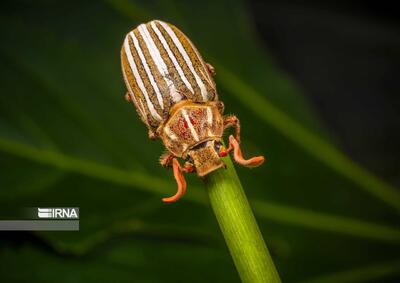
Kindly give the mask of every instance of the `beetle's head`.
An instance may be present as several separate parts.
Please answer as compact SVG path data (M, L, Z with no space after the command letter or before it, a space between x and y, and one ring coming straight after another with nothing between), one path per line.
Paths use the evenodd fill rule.
M220 156L223 156L224 149L220 140L209 140L197 145L188 151L188 155L187 160L195 169L198 175L202 177L213 171L217 169L225 166L224 162L220 158Z

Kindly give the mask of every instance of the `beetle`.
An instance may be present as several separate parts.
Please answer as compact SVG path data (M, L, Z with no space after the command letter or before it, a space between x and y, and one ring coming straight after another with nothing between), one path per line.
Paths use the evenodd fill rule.
M178 186L176 194L167 198L163 198L163 202L176 202L186 191L186 183L183 173L196 172L199 177L203 177L213 171L225 166L221 158L233 150L233 157L236 162L244 166L253 167L261 165L264 161L264 157L260 156L244 159L239 145L240 141L240 123L238 118L233 115L223 116L224 108L223 102L219 100L214 80L215 70L211 65L205 62L192 42L177 28L173 25L159 20L155 20L140 25L126 35L121 50L121 61L122 71L127 90L125 97L127 101L133 103L141 119L148 128L148 135L150 139L161 139L167 151L160 158L160 164L165 167L171 167ZM222 143L223 131L229 127L235 127L235 134L229 136L229 146L225 149ZM184 166L180 165L178 158L185 160Z

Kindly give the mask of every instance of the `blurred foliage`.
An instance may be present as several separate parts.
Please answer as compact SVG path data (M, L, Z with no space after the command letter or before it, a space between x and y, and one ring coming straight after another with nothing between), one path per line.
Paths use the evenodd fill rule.
M243 146L246 154L264 153L268 161L264 167L253 170L238 168L238 172L255 211L262 231L284 283L313 279L322 280L358 281L379 280L388 274L394 282L400 267L398 262L400 235L398 224L398 194L395 190L348 160L329 144L335 144L333 135L323 128L302 95L299 87L278 68L258 38L246 6L242 1L123 1L2 1L1 7L0 86L0 205L27 206L79 206L81 210L80 232L2 233L0 247L0 281L5 282L21 281L28 282L235 282L239 280L199 180L194 176L188 179L188 192L184 199L173 205L162 204L160 197L174 193L175 185L171 173L158 166L158 157L163 151L161 142L149 142L144 126L130 105L123 101L124 87L120 72L119 51L125 34L141 22L156 18L168 21L181 28L195 43L208 61L216 66L219 95L225 103L227 113L236 113L241 120ZM328 146L328 151L321 152L320 144ZM329 161L339 159L339 163L332 165Z

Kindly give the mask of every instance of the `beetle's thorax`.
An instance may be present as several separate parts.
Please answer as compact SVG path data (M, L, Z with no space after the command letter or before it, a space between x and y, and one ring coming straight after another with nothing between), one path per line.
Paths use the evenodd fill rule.
M157 131L167 149L176 156L184 158L190 156L193 160L194 165L199 176L203 176L214 170L215 170L225 165L220 159L214 147L214 142L221 140L223 132L223 118L215 102L196 103L186 100L174 105L171 109L169 118L159 127Z

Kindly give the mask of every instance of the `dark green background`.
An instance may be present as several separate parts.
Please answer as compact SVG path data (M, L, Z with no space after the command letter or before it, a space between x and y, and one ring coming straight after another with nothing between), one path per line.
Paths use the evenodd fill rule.
M171 173L158 165L158 158L163 150L161 143L148 141L145 128L132 107L123 100L125 90L120 70L119 51L125 34L140 23L155 18L173 23L189 36L207 60L216 67L216 82L227 113L234 113L241 119L243 148L246 155L265 154L268 163L257 169L236 168L253 207L260 227L283 281L288 282L333 280L329 282L367 282L398 281L400 235L397 209L367 191L376 186L371 184L357 185L354 169L347 170L341 163L331 166L328 162L331 152L308 146L307 133L313 133L336 148L340 148L340 139L324 123L298 83L280 67L275 56L271 55L262 26L263 6L252 6L242 1L215 0L195 1L138 1L110 0L106 1L3 1L0 8L0 205L9 207L40 206L80 206L80 232L0 233L0 282L238 282L239 278L210 207L202 204L206 198L201 181L194 176L188 177L188 195L177 203L166 205L159 198L173 194L176 186ZM398 182L398 167L390 166L386 182ZM340 95L333 106L339 110L349 107ZM358 134L354 144L362 144L364 136ZM393 56L399 56L399 49L389 49Z

